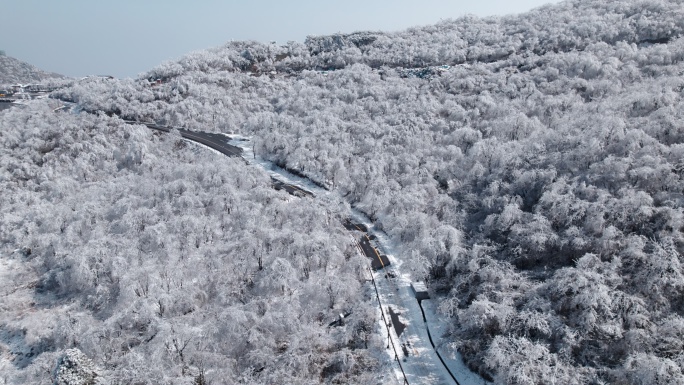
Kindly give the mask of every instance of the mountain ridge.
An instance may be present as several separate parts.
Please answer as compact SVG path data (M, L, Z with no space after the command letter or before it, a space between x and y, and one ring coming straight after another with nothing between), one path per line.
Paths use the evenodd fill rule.
M66 77L60 74L48 72L40 69L33 65L7 55L0 55L0 84L4 84L6 85L20 83L20 84L29 83L37 83L52 79L62 79Z

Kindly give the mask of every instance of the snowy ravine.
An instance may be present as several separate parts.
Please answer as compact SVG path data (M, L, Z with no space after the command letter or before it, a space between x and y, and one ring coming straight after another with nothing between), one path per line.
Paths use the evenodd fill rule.
M379 230L367 215L356 209L348 206L340 196L333 191L325 190L310 180L294 174L255 154L251 146L250 138L230 134L228 144L242 148L244 158L248 163L261 167L272 177L311 192L319 199L325 199L331 205L348 210L350 219L354 222L365 226L374 239L374 247L391 261L391 266L372 273L378 296L382 309L379 309L380 330L391 338L387 347L388 358L397 361L396 371L397 379L402 383L405 379L411 384L453 384L455 379L459 385L477 385L488 384L485 380L468 369L463 362L460 355L455 355L443 346L441 348L442 361L431 344L428 335L428 326L438 350L444 344L441 340L446 325L440 320L433 302L426 310L426 315L430 315L426 324L419 304L412 291L410 275L402 270L402 262L395 252L396 247L383 231ZM398 335L390 320L390 310L398 316L400 321L406 328Z

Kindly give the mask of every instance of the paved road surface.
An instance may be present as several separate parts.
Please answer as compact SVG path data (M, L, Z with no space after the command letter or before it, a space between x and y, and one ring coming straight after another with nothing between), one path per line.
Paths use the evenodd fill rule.
M386 255L383 255L371 244L372 236L367 233L368 229L363 225L354 223L348 219L343 224L345 228L349 230L362 232L364 234L357 241L364 255L371 259L371 267L375 270L383 269L391 264Z

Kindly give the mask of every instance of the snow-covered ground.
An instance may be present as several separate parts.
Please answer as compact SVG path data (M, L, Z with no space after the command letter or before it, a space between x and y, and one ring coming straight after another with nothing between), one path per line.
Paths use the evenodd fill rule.
M406 326L401 335L397 335L395 327L390 327L390 334L398 353L402 367L410 384L455 384L447 370L441 363L430 343L418 303L412 295L409 280L401 276L394 278L388 277L383 270L378 270L374 275L383 309L386 318L389 318L389 310L390 306L393 312L398 313L400 321Z

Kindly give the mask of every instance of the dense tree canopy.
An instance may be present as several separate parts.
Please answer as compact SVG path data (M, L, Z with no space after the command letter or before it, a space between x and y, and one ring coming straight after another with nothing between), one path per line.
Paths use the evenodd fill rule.
M681 340L684 334L684 207L684 98L683 1L623 1L574 0L515 16L479 19L471 16L396 33L361 33L312 38L279 46L244 41L193 54L151 70L144 78L164 79L161 85L150 87L146 79L81 83L60 92L58 96L75 100L86 110L111 112L137 119L251 136L256 154L298 172L335 191L374 220L400 248L399 256L417 279L427 279L450 324L450 337L471 368L499 384L544 384L553 383L674 384L684 382L684 357ZM156 238L169 231L137 217L125 222L143 228L139 248L153 254L174 243ZM126 141L109 167L134 170L144 168L151 155ZM256 255L280 243L268 232L247 252ZM293 282L272 276L263 290L287 293ZM19 163L10 169L14 178L31 180L34 170ZM167 197L197 186L174 179ZM295 261L274 259L279 271L299 271ZM323 245L345 249L334 233ZM31 231L61 226L42 223L31 224ZM41 250L55 253L44 236ZM257 183L245 180L238 185L249 188ZM183 200L181 205L205 204Z
M119 118L53 112L44 102L36 102L23 109L13 109L0 115L1 169L2 184L0 233L2 252L0 338L2 378L11 383L52 383L51 372L58 357L72 347L80 350L99 367L98 374L112 383L186 383L190 381L262 383L317 383L321 381L368 382L367 376L383 371L379 361L383 340L369 339L361 331L374 325L373 303L364 291L366 264L344 230L338 213L307 199L294 199L271 188L269 176L235 159L218 156L181 140L179 136L153 134L144 126L127 126ZM327 326L341 312L352 314L343 327L331 329Z

